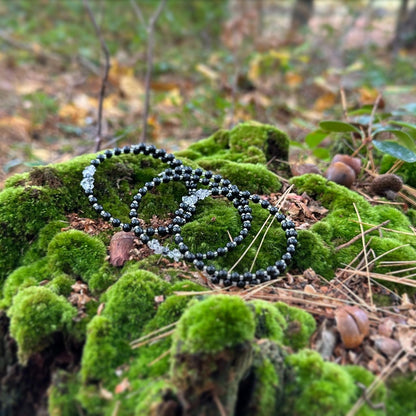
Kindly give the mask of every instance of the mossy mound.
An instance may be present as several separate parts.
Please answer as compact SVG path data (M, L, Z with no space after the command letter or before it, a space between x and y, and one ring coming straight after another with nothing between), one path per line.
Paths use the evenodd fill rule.
M326 363L307 348L316 323L308 313L281 303L273 304L258 300L247 302L237 296L207 294L206 288L184 278L175 264L161 269L159 256L153 255L138 262L129 261L121 268L112 267L106 259L110 232L104 231L95 236L71 228L69 214L97 219L80 186L82 171L94 156L85 155L65 163L43 167L10 178L0 196L0 244L1 334L8 338L7 350L0 342L0 352L18 350L18 357L8 352L0 362L1 383L8 377L10 364L21 371L36 363L49 363L45 375L38 401L32 409L47 401L50 415L181 415L218 414L220 408L230 415L281 415L304 414L306 406L312 406L311 416L342 414L358 397L355 380L367 385L372 381L371 374ZM245 122L230 131L221 131L179 153L185 164L212 170L228 178L241 189L260 194L280 191L281 184L272 169L286 170L277 160L287 160L288 136L271 126ZM336 252L336 245L355 235L358 226L349 220L353 218L350 205L354 202L367 222L390 218L392 228L404 231L408 225L400 213L385 207L373 208L354 193L310 175L294 181L299 188L321 199L332 210L326 219L299 233L299 249L292 265L302 270L310 267L330 279L336 267L353 255L354 246ZM132 195L167 166L149 157L125 154L108 160L98 168L95 178L95 193L105 209L123 220L127 219ZM225 244L241 230L241 219L233 205L222 199L208 198L199 202L191 222L183 226L183 238L193 252L206 251ZM162 220L171 217L187 190L182 183L172 182L153 189L142 200L139 217L149 221L155 213ZM270 228L258 253L257 244L250 248L236 268L240 272L272 265L286 250L286 237L276 221ZM268 217L268 211L251 203L253 211L252 227L244 243L233 252L213 262L217 267L229 267L238 261ZM0 394L0 413L20 415L19 404L3 398L24 396L24 388L12 395L3 385ZM374 238L372 244L376 254L402 243L400 235L387 231L383 239ZM416 248L412 243L403 249L404 256L411 257ZM315 389L319 394L320 407L310 401ZM366 415L379 415L364 405ZM333 394L333 399L324 397L326 393Z

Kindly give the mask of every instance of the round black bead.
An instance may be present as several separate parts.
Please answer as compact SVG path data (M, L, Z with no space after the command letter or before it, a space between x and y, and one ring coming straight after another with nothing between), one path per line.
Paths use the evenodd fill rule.
M247 285L246 284L244 280L241 280L237 282L237 287L242 288L243 288Z
M207 251L206 256L207 259L211 259L215 258L215 253L212 251Z
M98 159L94 159L92 160L91 160L90 164L96 167L100 164L100 160Z
M223 285L226 287L231 286L232 282L230 281L232 280L227 279L223 280Z
M131 223L132 226L136 226L140 225L140 222L138 218L136 217L134 218L132 218L130 223Z
M139 205L138 201L134 200L133 201L130 205L131 210L132 209L136 209L135 210L139 207Z
M209 179L212 178L213 174L212 172L208 170L209 171L205 171L204 176Z
M232 281L237 282L240 280L240 274L236 272L232 272L230 277Z
M104 153L106 157L107 158L111 158L113 156L113 152L112 151L108 149L108 151L107 149Z
M284 269L285 271L287 265L285 261L284 260L280 260L275 263L275 264L277 268L280 272L284 272Z
M109 220L111 218L111 214L110 213L105 211L101 211L100 215L105 219L103 220Z
M153 188L155 184L154 183L152 180L151 182L147 182L146 181L145 186L148 190Z
M150 241L149 235L148 237L146 234L141 234L140 236L140 240L145 244Z
M116 227L120 226L121 222L120 219L114 218L113 218L111 222L114 227Z
M220 247L216 249L218 256L224 256L227 252L227 250L225 248L221 247Z
M97 198L95 196L91 195L88 197L89 202L92 204L98 203L97 202Z
M175 235L174 240L176 244L178 244L182 242L183 242L183 238L180 234L176 234L178 235Z
M139 192L138 194L134 195L133 200L137 201L141 201L142 200L142 196Z
M228 278L228 274L226 270L219 270L217 273L217 277L221 279L226 279Z
M211 277L210 278L211 282L214 284L218 284L219 282L219 281L218 277L214 276L213 276Z
M204 267L204 262L200 260L198 260L194 263L197 269L202 270Z
M97 159L101 162L103 162L106 158L104 154L99 154L98 156L97 154Z
M280 222L284 221L286 218L283 214L279 213L277 214L276 215L276 219Z
M148 227L146 230L146 234L149 236L153 236L155 233L155 229L152 227Z
M118 156L119 155L123 152L122 151L120 148L114 148L114 155Z
M177 234L181 232L181 227L175 224L176 225L173 225L172 229L172 233L173 233Z
M298 233L297 232L295 229L291 228L292 229L289 229L285 231L286 237L297 237Z
M209 275L213 275L214 274L216 270L214 266L213 266L210 265L206 267L206 271Z
M260 202L260 198L261 199L258 195L254 194L256 195L252 195L251 198L252 202L256 203Z
M268 208L270 204L269 201L262 199L260 203L261 207L266 209L267 208Z
M246 237L248 234L248 229L246 228L244 228L240 231L240 235L244 237Z
M130 153L131 149L130 150L130 146L124 146L123 149L123 153L127 154Z
M243 227L247 229L248 230L252 229L251 228L251 222L249 221L244 221L243 223Z
M243 237L241 236L236 236L233 241L238 245L242 243L243 239Z
M158 235L162 237L167 235L168 233L167 228L163 226L159 226L157 229Z
M235 241L229 241L231 242L227 242L226 246L228 250L232 250L232 249L236 248L237 244Z
M132 209L129 213L129 217L132 218L136 218L138 214L137 211L138 210Z
M296 246L298 243L297 239L294 237L290 237L287 239L287 243L288 245L292 245Z
M253 274L250 272L245 272L243 275L243 279L247 282L251 281L253 277Z
M291 261L292 257L290 253L288 252L287 252L282 256L282 260L285 261L286 264L289 264Z
M189 249L187 245L182 242L178 246L179 251L183 254L186 253Z
M296 249L297 248L293 245L291 244L286 248L288 249L286 249L288 253L293 254L295 253Z
M184 254L184 257L185 261L192 262L195 260L195 255L192 253L188 251Z
M278 213L278 209L277 208L273 206L269 206L269 208L268 208L271 215L276 215Z
M94 204L94 206L93 207L96 212L100 213L103 209L103 207L102 206L98 204Z
M127 232L131 231L131 225L126 223L124 223L122 227L123 231Z
M215 183L220 183L222 179L222 176L220 175L214 175L214 176L213 178Z
M138 237L140 237L143 233L143 229L141 227L137 226L136 225L133 229L134 234Z

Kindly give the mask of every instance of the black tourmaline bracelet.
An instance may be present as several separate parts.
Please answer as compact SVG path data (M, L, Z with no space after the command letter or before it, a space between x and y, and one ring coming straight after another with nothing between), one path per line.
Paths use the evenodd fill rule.
M195 265L197 269L205 271L213 283L220 283L226 286L235 285L242 288L248 285L257 284L275 279L284 272L296 249L297 241L297 234L294 223L288 219L266 200L247 191L240 191L238 187L220 175L215 175L211 172L199 168L195 169L185 165L173 155L152 145L138 144L140 145L126 146L122 149L116 148L97 155L83 171L83 178L81 184L94 210L115 227L119 227L126 232L133 231L138 238L157 253L164 254L176 260L182 259ZM169 165L169 167L143 186L134 196L130 206L130 222L123 222L119 219L114 217L100 205L93 193L94 187L94 175L98 166L111 157L129 153L149 155ZM281 259L266 268L258 270L254 273L250 272L241 273L218 270L212 265L206 265L204 260L210 260L225 255L243 242L251 227L252 211L249 205L250 201L254 203L259 203L261 207L269 211L280 224L285 233L287 240L286 252ZM232 202L238 211L242 221L242 228L239 234L224 246L204 253L192 253L184 242L181 232L181 226L185 225L191 218L196 209L196 202L211 196L222 195ZM145 228L141 227L137 211L143 198L149 190L169 181L183 182L188 190L188 195L184 196L176 211L172 223L165 227L161 226L156 229L151 227ZM172 235L178 249L171 250L163 246L153 238L157 235L162 236ZM205 187L198 189L199 184Z

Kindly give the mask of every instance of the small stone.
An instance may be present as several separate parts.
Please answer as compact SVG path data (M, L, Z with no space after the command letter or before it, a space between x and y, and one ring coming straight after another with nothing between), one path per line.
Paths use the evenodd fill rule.
M96 167L92 165L90 165L84 169L82 173L83 177L90 177L94 176L94 175L96 171Z
M378 195L382 196L391 195L391 192L395 193L400 191L403 185L402 179L398 176L394 174L383 174L376 177L373 181L371 185L371 191Z
M85 177L80 183L82 188L86 191L92 191L94 187L94 178L92 177Z

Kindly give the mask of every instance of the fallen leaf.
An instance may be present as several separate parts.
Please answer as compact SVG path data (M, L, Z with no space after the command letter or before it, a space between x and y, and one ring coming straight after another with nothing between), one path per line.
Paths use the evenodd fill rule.
M144 88L142 83L132 75L125 75L120 78L119 85L120 90L123 94L125 96L128 98L139 98L145 93Z
M334 106L336 100L336 96L334 93L330 92L326 92L318 98L315 102L313 106L314 111L322 112Z
M118 394L122 393L130 388L130 383L128 379L126 378L124 378L120 383L116 385L115 389L115 393Z

